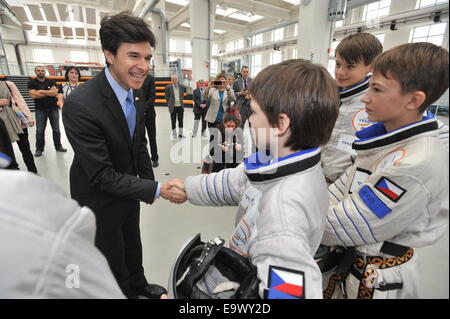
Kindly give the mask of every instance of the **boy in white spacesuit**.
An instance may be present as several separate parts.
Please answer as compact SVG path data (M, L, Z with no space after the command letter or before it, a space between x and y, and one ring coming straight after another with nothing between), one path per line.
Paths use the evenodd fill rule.
M336 62L335 75L336 82L339 88L341 104L339 110L339 115L329 142L323 151L322 164L327 182L331 184L336 181L353 162L352 158L357 154L351 148L352 143L356 138L355 133L373 124L368 118L364 105L361 101L361 97L367 92L372 70L372 63L377 56L382 53L383 49L381 42L373 35L369 33L356 33L345 38L337 45L335 58ZM448 126L438 120L440 140L445 144L448 152L449 138L449 130Z
M322 244L340 246L327 259L336 260L338 267L330 278L324 293L325 298L340 297L368 299L375 298L417 298L419 290L419 273L417 248L431 245L441 238L448 225L449 201L449 161L447 151L439 139L439 125L433 116L423 116L425 110L448 89L449 77L448 69L449 55L446 50L431 43L415 43L398 46L377 57L373 64L373 75L369 82L369 88L362 98L369 120L377 123L356 133L358 139L352 145L357 154L355 162L335 183L329 186L330 202Z
M313 258L322 237L328 205L327 187L320 164L320 145L327 143L338 113L339 98L334 81L324 67L302 60L289 60L266 68L251 82L250 87L252 114L250 118L252 136L260 151L247 158L238 167L207 175L193 176L186 179L184 186L187 197L192 204L206 206L238 206L236 228L230 240L230 247L243 256L248 256L257 269L260 298L322 298L322 277L317 264ZM182 181L174 181L173 186L182 187Z
M332 184L352 163L352 159L351 144L355 138L355 132L371 124L368 120L363 103L360 100L362 96L367 90L369 86L370 73L372 72L372 62L383 50L381 42L373 35L369 33L358 33L349 36L343 39L336 48L335 61L336 61L335 74L335 79L339 89L341 104L339 110L339 115L334 128L329 142L323 150L322 164L327 182Z

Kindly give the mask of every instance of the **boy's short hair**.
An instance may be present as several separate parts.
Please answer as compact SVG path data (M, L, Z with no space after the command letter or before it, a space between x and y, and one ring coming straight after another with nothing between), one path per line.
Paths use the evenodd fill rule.
M324 145L328 142L338 115L340 101L337 87L335 81L323 66L299 59L293 59L269 66L260 72L250 84L249 90L252 98L256 101L267 116L269 123L277 128L280 114L285 113L290 119L290 125L291 135L285 146L295 150L307 149Z
M143 19L131 15L125 11L112 16L106 16L102 19L99 33L102 47L103 50L108 50L115 56L121 43L132 43L149 42L150 46L154 48L156 43L156 38Z
M349 36L343 39L339 44L336 49L336 54L339 53L340 57L350 64L355 64L363 61L366 66L372 64L373 60L380 54L382 53L383 49L382 45L378 38L373 35L369 33L358 33Z
M426 99L419 109L421 114L449 88L449 55L448 51L434 44L425 42L411 43L405 44L392 48L376 58L373 64L373 72L378 73L389 79L393 78L399 82L403 93L406 94L415 91L423 91L426 95Z

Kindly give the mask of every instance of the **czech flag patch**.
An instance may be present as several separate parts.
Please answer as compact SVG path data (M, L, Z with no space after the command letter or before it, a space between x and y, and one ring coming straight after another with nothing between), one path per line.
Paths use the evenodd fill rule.
M269 269L269 276L268 285L269 289L266 293L266 297L269 299L304 299L305 293L305 277L304 272L299 271L280 267L270 266Z
M385 177L383 177L375 184L375 188L384 195L388 198L394 202L398 202L401 197L406 193L406 190L401 187Z

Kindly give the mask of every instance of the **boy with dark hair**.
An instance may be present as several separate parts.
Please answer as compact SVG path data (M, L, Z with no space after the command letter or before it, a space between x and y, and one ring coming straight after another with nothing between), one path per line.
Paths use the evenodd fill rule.
M185 181L184 189L191 203L204 206L238 206L235 232L230 241L231 248L243 256L248 256L252 264L256 266L259 283L258 296L268 298L322 298L322 283L320 270L313 257L319 245L323 232L328 202L327 189L320 163L320 146L327 143L337 117L339 100L334 81L324 67L302 60L290 60L268 67L260 72L250 85L252 115L250 119L252 136L260 152L252 155L235 169L225 169L218 173L189 177ZM173 186L183 188L183 181L172 181ZM280 286L280 278L288 279L285 286Z
M368 33L357 33L344 38L339 44L336 49L336 60L335 77L339 90L341 105L339 109L339 115L329 142L323 152L323 169L328 183L334 182L352 163L351 143L355 138L354 134L362 128L370 125L364 107L360 101L361 96L367 91L369 84L370 74L372 70L372 63L375 57L382 53L382 45L376 37Z
M356 161L334 184L330 185L330 204L322 243L326 245L339 245L329 259L338 258L338 269L331 276L324 294L326 298L343 296L350 298L419 298L419 276L418 257L415 248L429 246L441 238L448 226L449 200L449 159L445 147L439 140L439 128L436 119L431 116L423 116L424 111L448 89L449 77L449 55L446 50L431 43L413 43L399 46L388 51L378 57L373 64L373 73L368 90L362 98L369 120L376 123L356 133L358 139L352 145L357 154ZM343 289L334 289L338 283Z

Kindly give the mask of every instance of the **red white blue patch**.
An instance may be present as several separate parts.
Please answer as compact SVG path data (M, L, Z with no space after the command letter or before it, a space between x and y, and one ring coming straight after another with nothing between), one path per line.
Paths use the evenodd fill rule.
M384 195L388 198L394 202L398 202L402 196L406 193L406 190L401 187L385 177L383 177L375 184L375 188Z
M275 266L270 266L269 269L268 287L269 289L266 293L266 298L271 299L305 299L305 277L304 272Z

